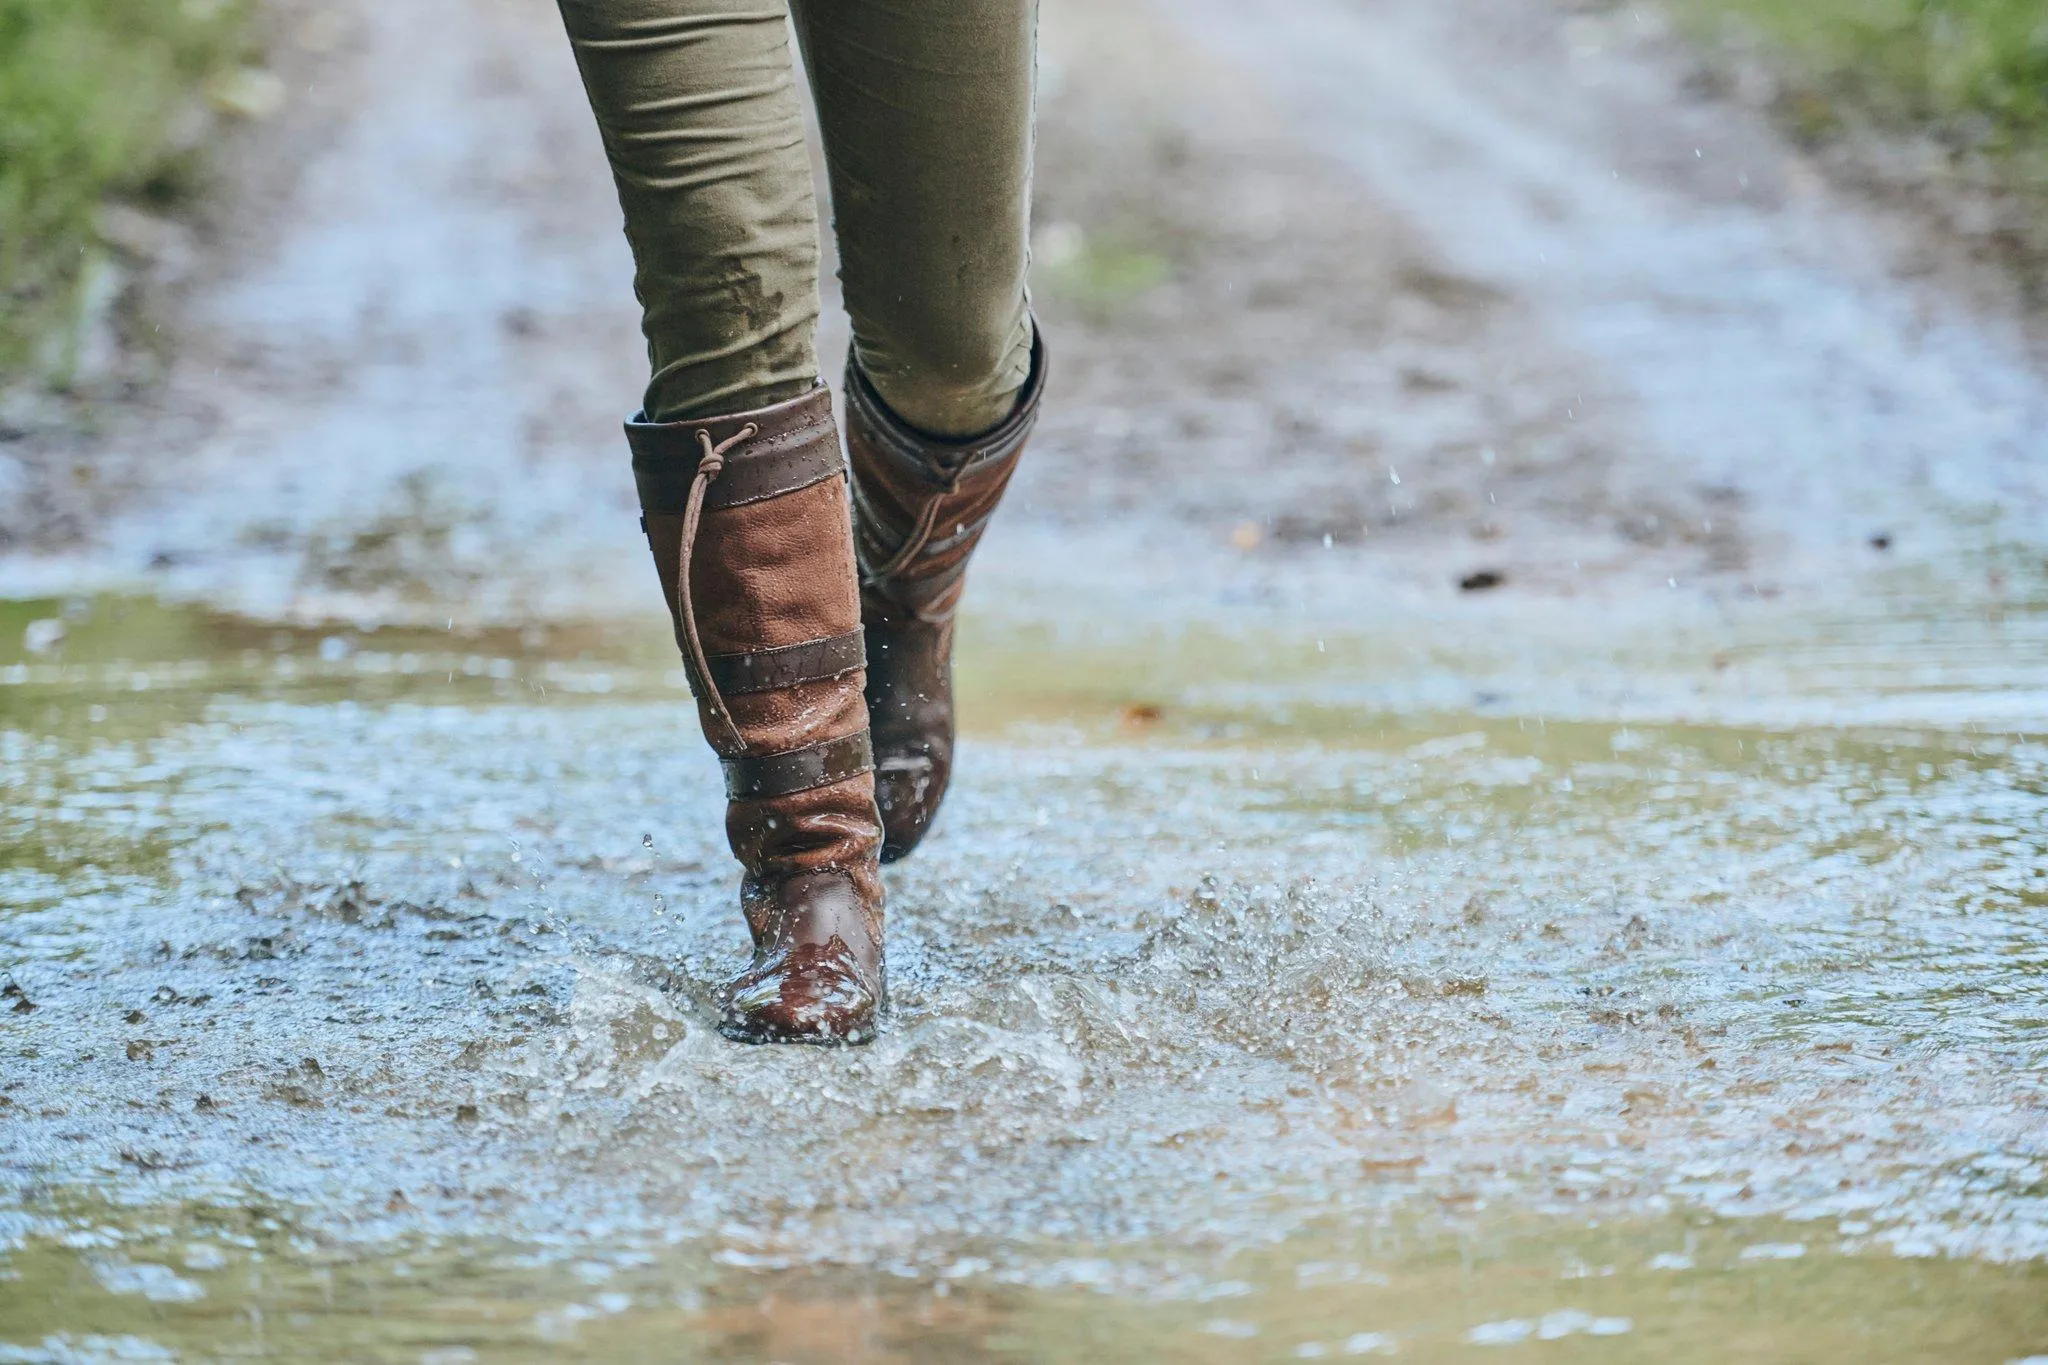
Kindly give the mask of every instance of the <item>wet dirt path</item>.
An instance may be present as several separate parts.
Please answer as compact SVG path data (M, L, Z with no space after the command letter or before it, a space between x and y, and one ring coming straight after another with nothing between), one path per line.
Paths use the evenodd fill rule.
M1219 5L1049 7L1038 265L1063 387L977 579L962 660L968 738L959 791L930 847L891 878L894 1024L858 1055L731 1048L710 1030L709 994L740 942L712 780L646 587L614 426L638 376L614 213L551 13L479 0L428 16L365 8L319 63L362 99L314 142L286 211L221 266L166 404L192 439L98 546L5 566L0 649L0 1358L615 1359L656 1349L705 1360L1462 1358L1504 1348L1662 1359L2017 1359L2043 1350L2048 939L2048 570L2034 451L2042 385L1992 319L1969 319L1885 272L1883 233L1802 192L1712 206L1654 157L1582 185L1615 109L1633 138L1765 138L1726 111L1656 101L1659 51L1513 5L1445 30L1418 7L1302 3L1253 28ZM1457 81L1479 31L1524 53L1483 93Z

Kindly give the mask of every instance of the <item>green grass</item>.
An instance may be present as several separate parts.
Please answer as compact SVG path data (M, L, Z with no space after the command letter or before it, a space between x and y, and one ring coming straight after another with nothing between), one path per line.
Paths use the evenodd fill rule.
M250 5L247 0L0 0L0 378L19 371L34 356L38 340L62 329L77 310L77 290L97 246L93 223L99 206L110 199L128 199L163 208L191 193L207 116L202 95L209 81L234 68L245 53Z
M1697 19L1729 18L1778 45L1807 84L1804 94L1824 101L1806 111L1806 121L1822 120L1829 104L1887 123L1931 128L1961 147L2028 159L2048 154L2048 6L2041 0L1677 0L1681 11Z

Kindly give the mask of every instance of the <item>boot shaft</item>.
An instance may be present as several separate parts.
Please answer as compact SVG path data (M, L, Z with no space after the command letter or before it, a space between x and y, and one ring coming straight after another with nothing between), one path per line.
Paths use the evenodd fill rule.
M774 901L774 887L789 878L840 869L880 895L873 868L879 840L863 683L865 662L845 466L826 388L773 407L696 422L627 424L645 529L706 736L726 770L728 840L747 873L749 905Z
M849 360L846 380L847 432L853 487L856 538L866 620L915 618L934 623L949 619L959 600L968 563L1002 497L1037 418L1046 370L1043 340L1034 335L1031 374L1010 417L986 434L966 439L939 438L911 428L889 410L856 364Z

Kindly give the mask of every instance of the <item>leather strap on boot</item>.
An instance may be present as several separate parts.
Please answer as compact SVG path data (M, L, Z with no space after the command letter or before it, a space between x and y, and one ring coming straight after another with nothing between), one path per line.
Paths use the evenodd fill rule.
M701 634L692 583L697 545L705 516L795 493L844 474L845 468L832 427L829 396L822 388L807 397L738 418L713 419L698 423L650 423L637 416L626 426L643 513L641 527L653 537L650 516L680 516L681 524L670 587L670 604L690 686L708 714L707 728L724 766L728 795L734 799L769 799L843 781L872 769L871 747L867 730L784 751L749 754L750 742L726 701L727 696L774 691L841 678L865 666L863 633L857 629L827 637L742 652L707 653Z

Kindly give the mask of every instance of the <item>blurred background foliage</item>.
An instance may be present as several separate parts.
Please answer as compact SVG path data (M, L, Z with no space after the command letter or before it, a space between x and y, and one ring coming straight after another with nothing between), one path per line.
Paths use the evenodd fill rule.
M209 94L232 96L250 41L251 0L0 0L0 373L14 371L34 357L38 342L63 332L98 243L94 220L108 201L131 201L161 211L193 193L212 117Z
M2048 4L2041 0L1677 0L1690 15L1731 18L1779 47L1814 87L1808 91L1886 123L1926 126L1956 145L1989 153L2038 157L2048 150ZM1810 118L1826 119L1825 106L1815 106Z

